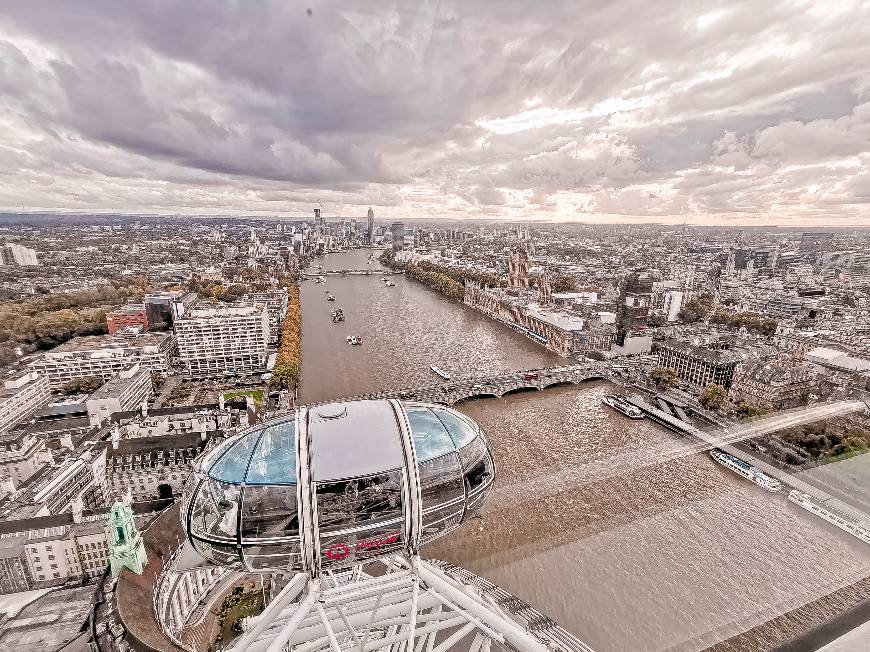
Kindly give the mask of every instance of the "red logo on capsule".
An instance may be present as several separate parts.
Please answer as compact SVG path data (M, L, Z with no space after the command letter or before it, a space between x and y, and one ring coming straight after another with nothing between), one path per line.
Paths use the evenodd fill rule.
M392 532L381 536L360 540L355 544L354 549L357 553L382 547L396 542L400 540L400 532ZM342 542L333 544L324 550L323 554L329 559L335 561L340 561L349 557L351 553L351 546L347 543Z

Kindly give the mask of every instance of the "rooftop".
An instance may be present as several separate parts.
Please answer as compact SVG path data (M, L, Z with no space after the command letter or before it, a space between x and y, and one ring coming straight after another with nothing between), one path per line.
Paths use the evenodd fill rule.
M206 318L210 319L217 318L226 318L244 316L254 316L263 312L263 306L259 304L249 303L235 303L226 305L210 305L204 306L200 304L179 318L176 322L181 322Z
M164 344L174 336L170 333L145 333L131 337L118 338L110 335L97 335L76 337L62 344L46 354L47 359L66 357L62 354L72 355L81 354L91 354L104 351L118 355L122 355L125 350L138 349L148 347L159 347Z

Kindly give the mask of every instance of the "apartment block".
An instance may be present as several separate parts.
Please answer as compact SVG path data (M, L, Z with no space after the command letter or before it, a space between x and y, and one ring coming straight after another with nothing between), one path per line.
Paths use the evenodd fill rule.
M205 377L221 375L244 375L265 372L268 357L269 327L268 312L264 303L235 303L223 305L213 304L196 306L175 321L175 330L178 343L179 357L185 366L188 376Z
M24 421L41 410L48 402L50 398L50 385L47 376L32 371L6 380L0 391L0 433L7 431L15 425Z
M115 413L127 411L138 407L153 395L153 388L150 370L143 368L141 364L137 363L130 368L122 371L93 393L86 401L89 422L94 426L99 426L102 422L107 420Z
M268 292L250 293L243 296L243 301L255 303L265 303L269 318L269 343L273 345L278 343L282 324L287 311L288 303L288 293L285 287L284 289Z
M140 364L142 368L164 374L168 372L175 349L175 337L170 333L148 333L129 337L97 336L76 337L46 353L30 365L31 370L47 376L52 389L60 389L71 379L98 376L107 381L135 364Z

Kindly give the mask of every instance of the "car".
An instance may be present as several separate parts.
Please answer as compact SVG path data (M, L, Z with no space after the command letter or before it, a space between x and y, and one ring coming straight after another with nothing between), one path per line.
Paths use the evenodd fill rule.
M399 393L399 397L403 399L408 399L413 398L416 396L416 392L408 390L404 390L400 392Z
M539 378L539 374L536 372L527 372L523 374L523 378L528 380L537 379Z

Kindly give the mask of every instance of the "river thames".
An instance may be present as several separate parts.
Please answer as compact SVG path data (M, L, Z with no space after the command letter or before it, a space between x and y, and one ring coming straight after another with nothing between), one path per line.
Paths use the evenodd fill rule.
M869 596L870 572L870 548L787 502L783 496L771 495L714 464L707 454L683 454L689 443L648 420L631 421L601 405L601 397L614 386L598 381L585 385L473 401L457 406L476 420L488 435L497 466L497 484L479 519L424 549L422 554L458 563L508 589L569 629L597 650L701 650L727 640L720 649L761 649L770 647ZM531 341L409 279L394 275L395 287L386 287L379 276L329 277L326 284L302 283L303 353L301 401L313 402L378 390L430 384L439 380L428 367L434 364L457 378L566 363ZM366 268L366 250L331 255L319 261L327 269ZM329 312L335 306L343 309L347 321L333 325ZM665 464L649 464L650 450L674 458ZM361 335L365 344L354 348L345 341L349 334ZM800 611L765 628L759 625L795 610ZM325 302L327 288L336 296L335 303ZM754 628L752 635L731 638Z

